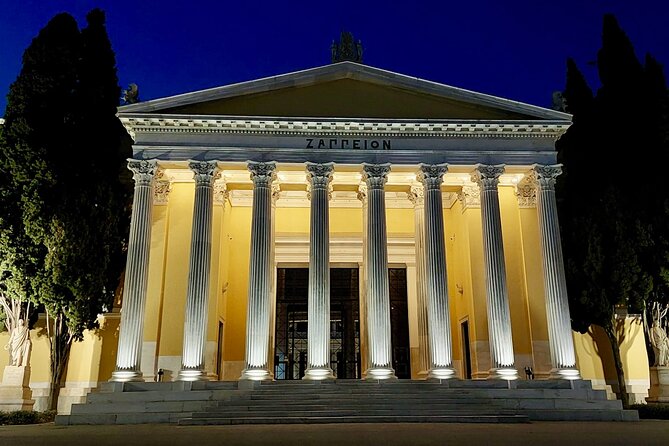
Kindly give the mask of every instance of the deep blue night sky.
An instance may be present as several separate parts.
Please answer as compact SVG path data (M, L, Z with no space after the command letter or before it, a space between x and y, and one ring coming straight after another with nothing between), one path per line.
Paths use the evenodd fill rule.
M350 30L365 46L364 62L370 65L451 85L543 106L549 106L552 91L564 88L565 58L573 56L592 83L596 81L596 68L591 64L600 45L602 14L613 12L632 40L639 57L650 51L662 64L669 65L669 2L642 0L566 0L559 2L525 1L461 1L410 2L286 1L196 1L184 2L128 0L0 0L0 117L5 107L8 87L19 72L22 52L32 39L54 14L64 11L72 13L83 27L86 12L97 5L106 11L108 32L116 52L120 82L124 87L132 81L140 85L140 97L144 100L329 64L329 46L342 29Z

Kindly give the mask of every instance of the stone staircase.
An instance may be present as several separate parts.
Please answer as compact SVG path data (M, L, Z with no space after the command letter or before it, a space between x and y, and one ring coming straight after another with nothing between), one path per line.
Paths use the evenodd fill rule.
M98 392L89 394L86 404L73 405L71 415L57 416L57 425L85 424L177 423L181 425L214 425L237 424L440 422L516 423L538 420L603 421L637 421L637 411L623 410L620 401L607 401L605 391L593 390L589 381L491 381L451 380L438 382L398 380L390 381L372 381L343 380L322 382L287 381L279 382L108 383Z

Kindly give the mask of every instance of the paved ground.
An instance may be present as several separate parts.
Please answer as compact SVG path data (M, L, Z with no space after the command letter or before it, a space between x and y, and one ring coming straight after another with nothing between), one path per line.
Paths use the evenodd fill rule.
M198 446L211 444L222 445L279 445L302 446L314 445L379 446L408 445L414 446L467 444L472 445L538 445L542 446L613 445L669 445L669 421L643 421L622 423L598 422L536 422L529 424L360 424L316 425L227 426L185 427L158 425L116 426L56 426L52 424L25 426L0 426L0 445L15 446L47 445L51 446L70 445L116 446L151 445L181 445Z

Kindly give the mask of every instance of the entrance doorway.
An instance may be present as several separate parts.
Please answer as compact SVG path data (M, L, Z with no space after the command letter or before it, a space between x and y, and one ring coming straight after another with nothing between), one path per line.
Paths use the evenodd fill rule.
M464 376L465 379L471 379L472 377L471 355L470 350L469 327L468 320L461 321L461 333L463 354L464 362L463 366Z
M309 273L307 268L277 268L277 293L274 377L278 380L302 379L308 366L307 359L308 344L307 335L308 313L307 309L308 297L308 279ZM353 379L361 377L360 364L359 295L358 268L331 268L330 274L330 365L337 379Z
M391 326L392 360L396 376L400 379L411 379L410 345L409 336L407 293L407 280L406 269L402 268L389 268L389 277L390 310Z

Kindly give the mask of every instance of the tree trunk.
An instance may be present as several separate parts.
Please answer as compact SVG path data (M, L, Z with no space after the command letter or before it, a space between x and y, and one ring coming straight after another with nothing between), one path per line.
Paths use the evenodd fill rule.
M53 330L49 332L51 373L50 385L50 389L47 407L51 410L57 410L60 390L64 384L69 356L73 339L70 335L66 325L62 314L58 314L53 321ZM50 328L50 323L47 311L47 327Z
M620 347L612 324L603 327L606 333L608 339L611 345L618 382L619 394L621 400L624 408L629 408L629 396L627 392L624 375L624 371L620 351Z

